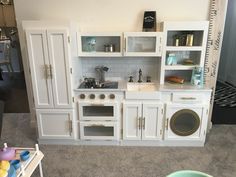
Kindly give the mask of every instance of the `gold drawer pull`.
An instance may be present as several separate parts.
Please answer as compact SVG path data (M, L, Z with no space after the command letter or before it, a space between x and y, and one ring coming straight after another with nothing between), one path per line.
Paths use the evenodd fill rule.
M192 97L182 97L179 99L186 100L196 100L198 98Z
M89 126L91 127L95 127L100 126L101 127L105 127L105 125L101 124L93 124Z

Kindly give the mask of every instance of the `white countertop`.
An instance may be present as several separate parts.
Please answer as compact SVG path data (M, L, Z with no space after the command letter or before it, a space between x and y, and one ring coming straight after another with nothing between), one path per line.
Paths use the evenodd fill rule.
M174 90L175 91L212 91L212 89L206 86L196 86L189 84L176 84L166 83L162 85L157 84L157 90L155 91L164 91L169 92ZM77 88L73 90L76 92L90 92L95 91L102 92L106 91L104 92L120 92L127 91L127 84L128 82L124 80L120 80L119 82L118 80L118 88L116 89L82 89ZM133 83L136 84L140 84L138 83ZM146 82L142 82L143 84Z

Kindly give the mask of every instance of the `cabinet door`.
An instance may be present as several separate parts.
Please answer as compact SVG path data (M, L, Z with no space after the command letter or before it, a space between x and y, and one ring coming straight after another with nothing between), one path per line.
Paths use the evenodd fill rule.
M203 136L206 132L206 124L207 120L206 116L207 114L205 108L206 106L199 104L200 105L196 104L191 105L187 104L167 104L166 109L165 130L165 139L168 140L200 140L205 137Z
M51 81L48 77L48 73L47 66L49 66L49 60L47 44L46 30L42 30L33 29L29 30L26 30L26 38L28 51L29 63L30 71L31 75L33 92L35 105L36 108L53 108L53 101L52 86Z
M142 128L142 140L158 140L162 139L162 129L163 111L163 106L161 103L157 102L154 102L150 103L143 103L143 109Z
M137 102L125 102L123 105L123 139L128 140L141 140L141 122L142 108L142 104Z
M38 126L39 138L42 139L70 139L73 137L72 122L73 111L71 110L59 110L43 109L39 109L41 110L36 110Z
M69 67L69 52L68 47L69 49L68 38L68 33L66 29L57 29L53 30L47 30L47 34L48 44L50 62L51 70L51 76L53 89L54 103L55 108L71 108L72 106L71 85Z
M161 56L161 52L162 48L161 39L162 33L160 32L128 32L124 33L125 44L124 47L124 55L127 56Z

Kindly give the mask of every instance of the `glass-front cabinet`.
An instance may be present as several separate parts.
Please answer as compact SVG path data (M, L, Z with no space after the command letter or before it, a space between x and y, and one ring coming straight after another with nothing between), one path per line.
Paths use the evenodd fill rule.
M152 56L156 57L161 56L162 52L162 32L125 32L124 35L124 55L127 56Z
M112 33L79 33L78 38L79 56L91 56L95 57L116 56L122 56L122 33L110 32Z
M203 68L204 66L205 55L207 39L208 31L208 26L209 22L207 21L185 22L184 21L178 22L167 22L162 23L163 31L163 47L162 64L162 68L161 85L165 82L169 82L169 78L173 78L182 79L184 84L188 84L191 80L192 72L195 68Z

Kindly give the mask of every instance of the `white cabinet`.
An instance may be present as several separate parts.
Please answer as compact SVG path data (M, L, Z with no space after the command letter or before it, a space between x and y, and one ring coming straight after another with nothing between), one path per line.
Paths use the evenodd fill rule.
M78 42L79 52L79 56L84 57L109 57L113 56L112 57L122 56L122 33L110 32L112 33L78 33Z
M162 103L158 102L136 102L126 101L128 102L124 102L123 109L123 139L126 140L161 140L162 138L162 127L163 111L163 107Z
M69 67L69 54L68 33L66 28L49 29L39 28L34 29L26 29L26 36L30 69L31 74L33 91L35 106L37 108L72 108L71 85Z
M37 109L36 112L37 119L38 125L39 138L42 139L72 139L74 134L72 125L73 126L72 122L73 118L73 112L72 110L52 109Z
M162 32L125 32L124 35L124 56L152 56L157 57L162 55Z
M196 67L204 67L204 64L206 48L208 32L208 27L209 21L197 21L188 22L181 21L171 22L165 21L167 22L163 22L163 46L162 65L161 70L162 68L161 84L164 84L166 77L171 76L178 76L183 78L186 84L191 81L192 70ZM173 58L174 55L174 60Z

